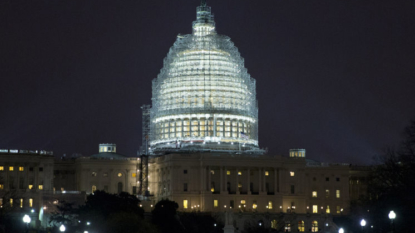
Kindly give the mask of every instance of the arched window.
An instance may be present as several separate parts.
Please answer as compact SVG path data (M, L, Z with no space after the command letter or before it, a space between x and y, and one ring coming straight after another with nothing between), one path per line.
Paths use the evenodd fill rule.
M123 184L124 183L120 182L118 184L118 193L121 193L123 190Z
M316 221L312 221L312 230L311 228L312 232L318 232L318 222Z
M94 193L97 189L98 188L94 185L92 185L92 193Z
M277 219L276 221L275 219L271 221L271 228L273 229L277 229Z
M300 220L298 223L298 231L300 232L304 232L305 227L304 226L304 221Z

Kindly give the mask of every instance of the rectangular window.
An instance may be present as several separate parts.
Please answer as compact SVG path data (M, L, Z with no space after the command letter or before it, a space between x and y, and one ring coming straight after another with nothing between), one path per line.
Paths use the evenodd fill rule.
M316 198L317 196L317 191L313 191L312 193L312 197Z
M28 189L32 189L33 187L33 185L28 185Z
M183 200L183 208L186 209L188 208L188 200Z
M184 170L183 173L186 174L189 172L186 170Z
M291 194L294 194L295 192L295 186L293 185L291 185Z
M230 170L227 170L227 175L231 175L231 174Z
M326 212L326 213L330 214L330 209L329 205L327 205Z
M9 169L9 171L14 171L14 167L12 166L10 166Z
M43 185L39 185L38 189L41 190L43 190Z
M329 198L330 196L330 192L327 188L327 190L325 190L326 196L326 198Z
M313 205L313 213L318 213L318 206L317 205Z
M219 206L218 201L219 200L214 200L214 207L217 208Z
M39 171L42 172L43 172L43 167L39 167Z
M243 205L247 203L246 202L245 200L241 200L241 204Z
M326 181L329 181L329 177L326 177Z
M336 198L340 198L340 190L336 190Z
M20 202L20 208L23 208L23 199L21 197Z
M253 201L252 209L253 207L253 209L257 209L257 205L256 201Z
M33 167L29 167L29 171L33 171Z
M138 175L136 173L132 173L132 177L136 178L135 177Z
M19 171L24 171L24 167L19 167Z
M339 182L340 180L339 176L338 178L337 176L336 181Z
M336 213L339 214L340 214L340 206L336 206Z
M2 184L0 184L0 189L4 189L4 185Z
M13 207L13 199L11 198L9 199L10 205L10 207Z
M0 171L4 171L4 166L0 166Z
M265 176L269 176L269 171L265 171Z
M241 176L242 174L242 172L240 171L238 171L238 175Z
M234 208L234 200L230 200L230 207L233 208Z
M188 184L186 183L184 183L184 187L183 191L186 192L188 191Z
M294 171L290 171L290 175L291 177L295 176L295 172Z
M29 207L33 207L33 199L31 197L29 200Z
M273 205L272 201L269 201L268 204L268 209L273 209Z

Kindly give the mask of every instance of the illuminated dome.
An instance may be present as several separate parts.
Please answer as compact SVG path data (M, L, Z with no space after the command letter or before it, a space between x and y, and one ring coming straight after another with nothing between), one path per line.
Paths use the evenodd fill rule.
M153 80L152 87L151 127L150 140L150 152L176 150L209 151L261 152L258 148L258 110L256 98L256 82L248 73L244 65L244 61L237 49L229 37L216 34L215 23L210 9L203 0L201 5L197 7L197 20L193 22L193 33L188 35L179 35L164 61L164 65L157 78Z

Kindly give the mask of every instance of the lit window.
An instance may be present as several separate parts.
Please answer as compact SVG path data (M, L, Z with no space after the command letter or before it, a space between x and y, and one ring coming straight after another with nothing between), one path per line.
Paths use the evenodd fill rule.
M183 200L183 208L186 209L188 208L188 200Z
M289 223L285 223L285 232L291 232L291 224Z
M312 232L318 232L319 231L318 226L318 222L316 221L312 221L312 230L311 228Z
M94 184L92 187L92 193L94 193L97 189L97 188Z
M14 171L14 167L12 166L10 166L9 169L9 171Z
M318 206L317 205L313 205L313 213L318 213Z
M272 201L269 201L268 204L268 209L273 209L273 205Z
M38 189L41 190L43 190L43 185L39 185Z
M330 191L329 190L325 190L326 196L326 198L329 198L330 196Z
M341 210L340 212L340 206L336 206L336 213L340 214Z
M241 200L241 204L244 204L242 205L246 204L246 201L245 200Z
M28 185L28 189L32 189L33 187L33 185Z
M265 176L269 176L269 171L265 171Z
M290 171L290 176L293 176L291 177L295 176L295 172L294 171Z
M219 206L218 201L219 200L214 200L214 206L215 208Z
M132 173L132 177L136 177L137 176L136 173Z
M295 186L293 185L291 185L291 194L294 194L295 192Z
M242 173L241 171L238 171L238 174L239 176L243 174Z
M118 173L117 175L118 177L122 177L122 173Z
M0 166L0 171L4 171L4 166Z
M188 184L186 183L184 183L184 187L183 185L184 188L183 191L186 192L188 191Z
M253 207L253 209L257 209L257 206L256 201L253 201L252 209Z
M13 199L11 198L9 199L10 205L10 207L13 207Z
M33 199L31 197L29 200L29 207L33 207Z
M211 170L211 174L214 175L215 174L214 170Z
M211 189L211 192L214 192L215 190L213 186Z
M228 169L227 174L228 175L232 174L231 173Z
M305 226L304 221L300 220L298 223L298 231L300 232L304 232L305 228L304 224Z
M23 208L23 199L21 197L20 202L20 208Z
M330 213L330 209L329 205L327 205L326 212L327 213L329 214Z
M336 190L336 198L340 198L340 190Z
M273 229L277 229L278 228L277 223L277 219L276 221L275 219L271 221L271 228Z
M0 189L4 189L4 185L2 184L0 184Z
M24 167L19 167L19 171L24 171Z
M317 191L312 191L312 197L315 197L316 199L317 195Z
M242 184L240 183L238 183L238 188L242 188Z

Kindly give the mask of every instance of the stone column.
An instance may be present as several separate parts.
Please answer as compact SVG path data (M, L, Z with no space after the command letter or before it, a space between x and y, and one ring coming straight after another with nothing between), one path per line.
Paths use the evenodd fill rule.
M259 168L258 169L258 175L259 179L258 188L259 186L258 192L260 193L262 190L261 175L261 170L263 169Z
M250 195L251 194L250 185L250 168L248 168L247 171L248 175L247 173L247 194Z
M236 194L237 194L241 193L239 191L239 176L238 178L239 174L238 175L239 172L237 167L236 170Z

